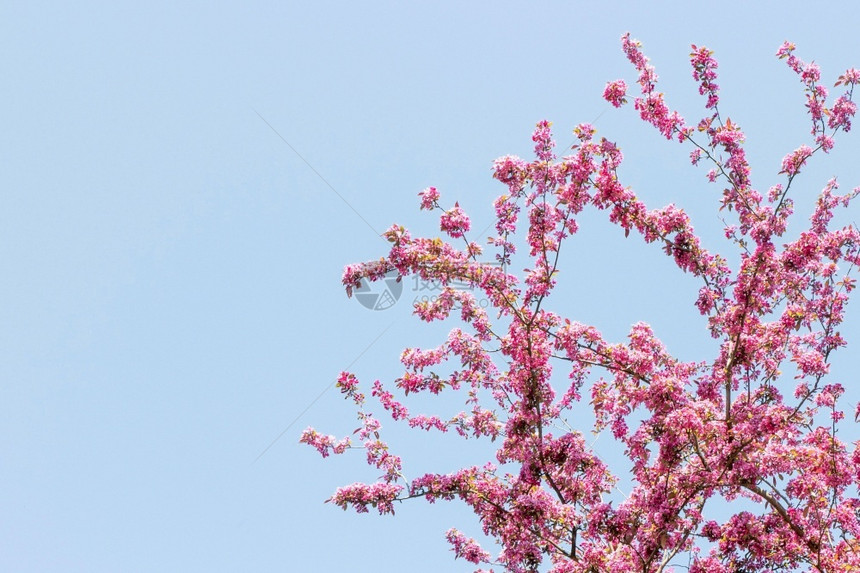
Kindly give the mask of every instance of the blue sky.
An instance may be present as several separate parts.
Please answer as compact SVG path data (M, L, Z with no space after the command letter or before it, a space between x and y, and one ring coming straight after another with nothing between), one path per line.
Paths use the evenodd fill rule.
M492 222L491 200L503 190L489 175L492 159L510 153L530 158L532 125L546 117L563 144L577 123L590 121L626 152L622 175L653 207L674 201L688 210L705 238L718 245L717 190L686 162L686 150L664 142L629 109L614 110L600 98L606 80L634 77L618 42L625 30L640 39L662 78L668 101L692 120L702 107L686 61L691 43L708 45L721 63L722 110L745 130L757 185L764 189L776 182L781 156L809 139L800 83L773 54L786 38L797 44L800 58L818 61L828 82L860 60L856 42L856 7L795 2L651 3L473 2L76 3L6 1L0 11L1 86L0 190L0 569L10 571L435 571L472 571L464 562L453 562L442 535L451 525L476 535L475 519L456 505L404 505L394 519L347 514L322 502L337 486L372 477L359 454L325 461L296 440L307 424L335 434L354 430L353 412L329 384L349 364L364 382L394 379L402 347L437 344L445 331L409 317L414 284L407 281L398 305L372 312L344 294L339 280L344 264L380 257L388 245L376 235L396 220L420 234L438 234L435 217L417 211L417 191L435 184L448 204L458 199L479 230ZM650 322L672 350L685 359L706 359L709 340L693 307L695 286L656 251L626 240L598 215L590 215L564 266L555 308L619 340L638 319ZM798 211L835 174L845 190L860 184L860 145L853 132L797 181ZM414 451L415 473L476 461L482 446L394 433L392 442ZM853 383L850 354L844 351L833 370L848 387ZM860 337L855 307L845 331L850 342Z

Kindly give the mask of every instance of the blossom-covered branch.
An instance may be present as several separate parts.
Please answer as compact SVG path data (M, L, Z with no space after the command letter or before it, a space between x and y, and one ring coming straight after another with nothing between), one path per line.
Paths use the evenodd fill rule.
M348 295L364 280L379 280L391 271L438 282L446 287L437 299L416 305L415 314L424 321L460 320L444 342L432 349L407 348L400 357L405 372L391 383L370 383L372 403L394 422L448 439L488 439L496 445L495 457L457 470L408 477L406 462L387 445L381 424L352 373L342 373L337 386L357 406L359 423L353 437L337 438L307 428L301 439L325 456L363 447L368 465L380 472L377 483L347 485L329 499L342 508L393 514L396 502L460 500L476 513L483 535L499 549L495 557L476 540L453 528L445 534L457 558L514 572L535 571L544 562L552 573L667 571L682 558L690 573L749 571L860 571L860 496L860 450L838 438L845 421L840 380L829 380L831 354L847 344L839 332L855 282L850 274L860 262L860 231L853 226L833 227L834 212L850 207L860 187L840 196L836 179L825 182L806 224L795 219L792 185L811 162L834 149L837 134L848 132L857 109L852 97L860 72L850 68L834 82L843 92L831 101L817 65L799 60L792 44L784 43L777 53L803 85L813 138L787 151L766 193L753 187L744 131L721 110L718 64L709 48L692 45L689 62L706 114L689 124L658 90L659 77L636 40L623 35L622 49L635 70L639 94L628 96L628 81L609 81L602 95L616 108L628 104L663 137L689 147L692 165L706 165L705 185L715 184L724 221L725 244L706 249L689 216L675 204L650 209L623 180L621 148L584 123L573 129L578 142L558 158L550 121L538 122L532 135L535 159L504 156L493 163L493 177L506 187L494 202L495 232L485 240L494 257L488 261L480 244L470 239L471 220L457 202L445 209L441 192L433 186L420 192L420 209L439 213L439 231L448 237L415 237L397 224L384 233L392 247L384 258L346 267L343 279ZM601 213L624 233L660 247L678 270L697 277L696 311L717 343L715 354L688 363L673 356L649 325L636 321L625 341L608 341L597 328L552 311L551 304L563 264L562 249L578 233L580 218ZM456 415L414 414L407 402L413 394L460 392L466 407ZM623 447L624 459L603 460L584 436L606 430ZM473 293L453 288L453 283L466 283L489 302L489 310L478 304ZM623 500L611 495L622 476L633 481ZM515 256L529 259L521 277L508 271ZM725 505L739 499L748 500L741 511Z

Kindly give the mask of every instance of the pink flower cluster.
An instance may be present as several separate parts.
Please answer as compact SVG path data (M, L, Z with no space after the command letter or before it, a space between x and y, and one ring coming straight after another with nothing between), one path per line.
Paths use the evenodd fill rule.
M555 142L552 137L550 129L552 124L548 121L544 120L538 123L532 138L535 143L534 151L536 156L542 161L552 161L555 157L552 150L555 146Z
M456 558L462 558L472 563L477 564L490 562L491 558L490 554L481 548L479 544L473 539L467 537L457 530L452 528L446 533L446 537L452 548L455 553Z
M440 195L436 187L428 187L419 193L421 200L421 210L431 210L438 206L438 202Z
M703 47L698 47L692 44L692 51L690 55L693 69L693 77L699 84L699 93L702 95L707 95L706 109L716 108L719 101L719 87L715 82L717 75L715 70L718 66L717 62L713 57L713 52Z
M843 95L838 98L830 111L828 121L828 127L834 130L842 129L847 132L851 127L851 120L855 114L857 109L856 104L852 101L848 95Z
M786 41L779 49L777 54L780 59L785 59L788 66L798 75L806 88L807 96L807 107L813 122L812 134L816 136L816 141L825 152L829 151L832 147L832 134L825 134L826 129L830 129L834 133L840 130L846 132L850 131L852 119L856 112L856 105L853 101L853 89L860 80L860 71L854 68L849 69L836 80L834 87L846 86L846 92L837 98L832 107L827 107L828 90L819 84L820 78L820 69L816 64L812 63L807 64L794 55L795 45Z
M641 44L636 40L631 39L629 34L625 34L622 38L622 45L625 53L630 61L639 73L637 82L640 86L642 96L635 99L634 104L635 109L640 112L640 117L655 126L668 140L677 134L685 134L688 130L683 119L678 112L670 110L664 101L663 94L655 91L658 78L654 68L641 51Z
M460 207L457 202L453 208L443 213L440 218L440 229L453 238L462 238L470 229L470 220Z
M368 507L374 507L381 514L394 513L394 503L404 488L396 484L384 483L366 484L356 483L338 489L328 501L346 510L351 506L359 513L368 513Z
M799 148L785 156L782 161L782 171L779 173L785 173L791 176L796 175L809 157L811 157L813 151L808 145L801 145Z
M351 444L349 438L345 438L341 440L336 440L335 436L327 435L322 435L312 428L307 428L300 437L300 442L310 445L319 451L323 457L328 457L331 453L338 454L344 453Z
M624 80L615 80L607 84L603 94L604 99L617 108L626 103L626 94L627 86Z

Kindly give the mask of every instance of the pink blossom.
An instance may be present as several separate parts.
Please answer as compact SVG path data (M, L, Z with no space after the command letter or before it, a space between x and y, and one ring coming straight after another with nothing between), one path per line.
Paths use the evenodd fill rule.
M849 68L844 74L840 76L834 86L847 85L852 86L860 83L860 70L853 68Z
M803 69L801 73L801 78L803 82L809 84L813 83L817 83L820 79L820 70L817 65L813 63L808 63Z
M493 176L500 181L508 185L510 190L511 194L516 195L522 188L527 176L526 171L527 163L518 157L509 155L496 159L493 166L494 172Z
M446 534L446 538L451 545L457 559L461 557L470 562L475 564L486 563L490 561L490 554L481 548L479 544L472 538L467 538L462 533L457 530L452 528Z
M437 204L440 196L438 190L434 187L429 187L418 193L421 198L421 210L432 210Z
M301 435L300 442L310 445L319 451L323 458L328 457L331 453L338 454L342 454L351 445L348 437L338 441L334 436L321 434L309 426Z
M692 51L690 55L693 72L693 77L699 84L699 94L709 96L704 108L708 109L715 108L719 101L719 87L715 82L717 75L715 70L718 66L717 61L712 57L713 52L704 47L698 47L692 44Z
M781 173L785 173L791 176L796 175L809 157L812 155L812 149L806 145L801 145L799 148L785 156L782 161L782 169Z
M776 54L780 59L788 58L795 49L795 44L785 41L778 50Z
M340 390L343 393L352 398L355 403L360 406L364 403L364 395L358 391L358 381L352 373L343 371L339 376L336 385Z
M458 203L455 203L455 206L441 215L440 220L440 228L450 236L454 238L459 238L464 236L464 234L470 230L470 221L468 216L463 212Z
M387 483L378 483L370 485L357 483L338 489L328 501L346 510L351 505L358 513L367 513L369 506L377 509L380 514L394 513L393 503L396 499L398 494L403 490L403 486Z
M834 147L834 142L832 137L822 134L821 134L816 137L816 142L826 154Z
M555 147L555 141L552 139L551 128L552 123L544 120L538 123L532 138L535 143L534 151L537 157L543 161L551 161L555 157L551 150Z
M831 110L828 120L828 126L832 129L841 129L846 132L851 130L851 120L856 113L857 105L848 97L843 95L836 101Z
M619 79L608 83L607 84L603 94L604 99L617 108L626 103L626 94L627 86L624 80Z
M581 123L576 126L573 131L579 141L586 143L591 141L593 136L596 132L596 130L591 124L587 123Z

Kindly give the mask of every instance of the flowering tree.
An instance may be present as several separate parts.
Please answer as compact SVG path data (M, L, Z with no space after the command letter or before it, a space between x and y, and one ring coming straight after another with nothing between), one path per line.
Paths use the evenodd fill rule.
M690 146L692 164L705 164L709 181L722 188L721 207L731 219L723 228L730 257L705 249L685 213L673 205L651 210L618 178L623 154L586 123L574 129L579 142L558 160L548 121L536 124L534 161L506 155L494 163L494 177L508 188L495 202L495 263L481 262L482 246L467 239L471 221L459 206L442 210L438 191L432 187L420 193L421 209L441 211L440 228L451 240L412 237L404 227L392 226L384 235L393 246L385 259L346 267L344 282L349 295L362 279L377 280L393 270L448 285L437 299L417 304L414 313L427 322L459 315L461 323L437 349L406 349L400 358L406 370L391 388L374 381L370 395L393 419L414 428L493 440L498 446L493 462L407 479L401 460L380 437L381 424L352 373L342 372L336 386L357 405L360 424L354 435L340 440L308 428L300 439L326 455L364 447L368 463L383 473L376 483L340 487L328 501L363 512L394 513L394 502L415 498L463 501L478 515L484 534L500 546L495 557L454 528L446 534L457 557L514 572L536 571L542 563L554 573L663 571L680 562L692 573L750 571L860 571L860 450L836 437L845 420L840 401L844 387L827 379L831 352L846 345L838 330L854 281L848 274L860 261L860 231L854 227L829 228L835 209L847 206L860 190L839 196L835 179L824 184L806 228L790 241L786 229L793 212L792 183L813 155L833 149L835 133L849 131L856 107L852 97L860 72L851 68L835 81L843 93L831 102L816 65L799 60L788 42L776 52L803 83L813 139L784 156L778 182L763 194L752 187L741 128L721 113L715 61L707 48L692 46L691 69L705 103L706 116L693 126L669 108L657 87L657 76L636 41L624 35L623 50L638 73L638 95L629 97L624 80L607 83L603 97L618 108L632 97L635 110L667 139ZM609 222L662 248L678 268L700 281L696 304L720 350L706 360L685 363L673 357L645 323L634 324L626 342L608 342L595 327L566 319L549 310L562 243L577 232L577 218L587 207L608 212ZM461 391L467 409L450 419L412 413L394 393ZM609 431L623 446L627 466L614 471L588 446L582 431ZM586 399L593 412L593 427L572 427L566 418ZM527 249L531 267L520 278L507 271L518 245ZM619 476L630 476L634 484L626 499L610 499ZM465 281L492 303L489 314L470 292L451 288L452 281ZM451 375L442 376L431 370L449 360ZM553 369L562 369L567 379L553 379Z

